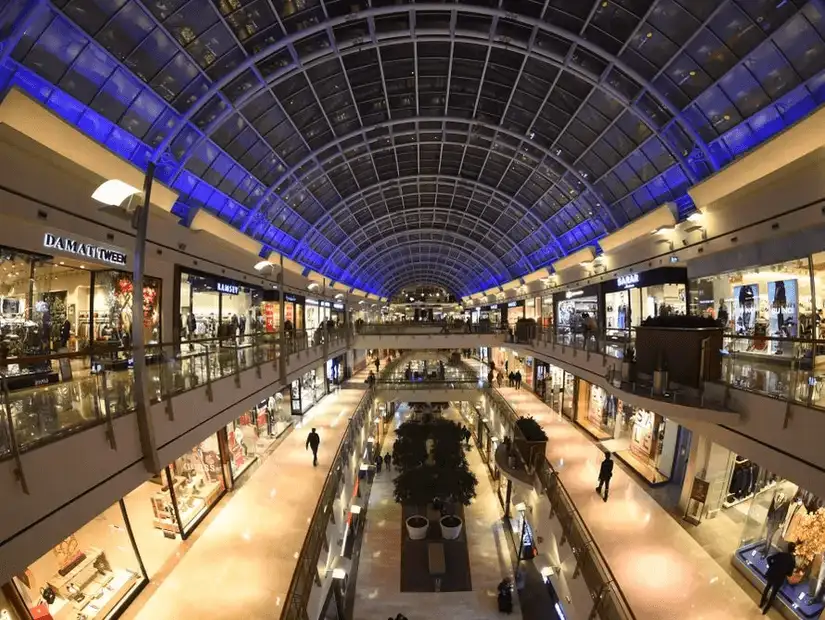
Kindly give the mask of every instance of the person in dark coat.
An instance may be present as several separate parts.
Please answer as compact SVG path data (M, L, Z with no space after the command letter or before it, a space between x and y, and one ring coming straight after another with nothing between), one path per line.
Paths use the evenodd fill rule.
M392 457L391 453L388 452L384 457L384 464L388 471L390 471L392 466Z
M307 438L305 447L311 448L313 455L313 465L317 467L317 452L319 447L320 441L320 437L316 431L316 428L312 428L312 429Z
M377 454L375 458L375 463L376 473L381 473L383 464L383 459L381 455Z
M599 483L596 491L601 494L603 485L604 487L604 492L603 499L606 503L608 499L610 481L612 477L614 463L612 460L610 452L606 452L604 459L601 464L599 474Z
M795 544L790 542L787 551L777 553L767 558L766 584L760 602L760 606L762 609L762 616L767 614L777 595L785 583L788 577L792 575L796 567L795 557L794 556Z
M497 588L498 592L498 607L499 611L508 614L512 613L512 584L509 578L505 578L499 583Z

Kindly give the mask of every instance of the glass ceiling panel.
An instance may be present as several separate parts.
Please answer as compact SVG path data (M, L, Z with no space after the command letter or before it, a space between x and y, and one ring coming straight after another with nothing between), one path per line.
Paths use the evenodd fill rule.
M23 32L13 33L20 2L0 14L0 35L16 42L1 74L116 151L144 163L160 145L173 159L162 166L163 179L182 193L176 213L202 207L305 265L375 293L398 278L389 271L370 283L350 272L341 257L356 261L390 233L388 252L424 273L437 272L441 255L422 237L403 237L400 233L425 228L457 235L444 251L449 260L483 246L490 250L490 275L474 276L467 260L455 264L457 281L494 286L542 267L664 202L679 200L689 186L818 106L825 65L824 23L814 3L729 0L504 1L501 7L522 17L494 19L484 2L423 11L414 4L388 4L370 21L367 2L322 0L61 0L38 9ZM570 37L545 29L544 24L569 30Z

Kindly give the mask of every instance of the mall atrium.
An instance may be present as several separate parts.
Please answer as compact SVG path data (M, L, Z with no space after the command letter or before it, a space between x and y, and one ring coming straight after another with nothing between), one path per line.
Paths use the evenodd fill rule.
M817 619L825 608L825 50L825 0L489 0L422 2L403 0L0 0L0 620L211 619L345 620L521 617L584 620Z

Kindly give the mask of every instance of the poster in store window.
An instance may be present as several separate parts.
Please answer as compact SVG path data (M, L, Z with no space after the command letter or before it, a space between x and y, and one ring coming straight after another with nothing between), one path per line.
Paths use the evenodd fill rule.
M748 334L753 332L756 322L759 309L758 301L759 297L758 284L749 284L734 287L733 291L734 297L734 319L736 332L740 334Z
M788 280L768 282L768 292L770 319L770 335L782 338L791 338L797 336L798 316L798 289L797 280Z

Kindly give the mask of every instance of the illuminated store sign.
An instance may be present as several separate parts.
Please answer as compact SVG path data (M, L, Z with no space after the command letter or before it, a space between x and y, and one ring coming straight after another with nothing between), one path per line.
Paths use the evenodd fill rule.
M636 286L640 281L640 277L638 273L630 274L618 278L618 285L623 288L632 288Z
M285 293L284 298L286 302L297 302L297 296L295 295L290 294L286 294Z
M578 290L574 291L567 291L565 295L566 299L569 299L580 296L584 294L584 290Z
M514 301L507 303L507 307L510 308L516 307L518 306L518 302Z
M43 242L44 247L50 249L57 250L78 256L102 262L120 266L126 266L126 254L118 250L97 245L98 244L81 242L71 238L63 237L50 233L46 233Z
M334 309L339 310L344 310L345 308L344 304L342 303L334 303L333 306Z
M230 295L235 295L239 294L240 290L240 286L236 284L231 283L222 281L218 281L216 285L216 290L219 292Z

